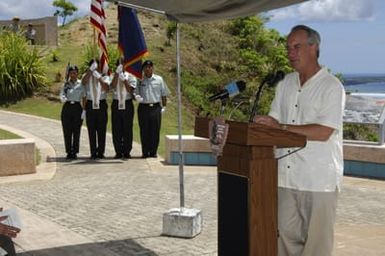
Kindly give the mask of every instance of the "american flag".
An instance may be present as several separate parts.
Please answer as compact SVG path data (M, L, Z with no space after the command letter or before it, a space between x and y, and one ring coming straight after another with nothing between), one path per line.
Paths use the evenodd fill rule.
M98 37L99 55L100 59L99 60L99 64L101 68L103 74L107 74L109 70L108 65L108 55L106 37L105 19L106 19L105 13L103 7L103 1L105 0L92 0L91 3L91 14L90 21L91 23L98 32Z

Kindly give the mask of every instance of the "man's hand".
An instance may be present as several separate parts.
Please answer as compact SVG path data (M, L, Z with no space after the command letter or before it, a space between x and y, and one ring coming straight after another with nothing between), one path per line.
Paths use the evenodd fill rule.
M98 65L96 61L95 61L90 65L89 69L91 69L89 70L93 72L94 71L97 69Z
M161 108L161 114L162 114L166 111L166 107L165 106Z
M60 96L60 100L63 104L64 103L68 100L66 96L62 95Z
M276 128L280 128L279 122L275 119L270 116L264 115L257 115L256 117L255 115L253 122L256 123L265 125L270 126Z
M98 80L103 76L97 71L95 69L92 73L94 77Z
M20 231L20 229L15 227L9 226L5 224L1 223L3 221L9 217L7 216L4 216L0 217L0 234L13 238L15 238Z
M127 80L127 78L124 72L123 72L119 74L119 78L122 82L123 81Z
M139 103L143 101L143 98L139 95L135 95L135 100Z
M120 63L117 67L115 72L119 74L123 71L123 65L121 64Z

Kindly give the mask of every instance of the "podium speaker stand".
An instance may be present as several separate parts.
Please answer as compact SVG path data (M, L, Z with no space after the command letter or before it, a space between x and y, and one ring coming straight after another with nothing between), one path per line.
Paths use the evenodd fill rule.
M306 146L306 137L298 134L253 123L227 121L229 128L228 136L224 147L222 156L218 157L218 256L277 256L278 225L277 220L277 160L274 153L274 148L301 147ZM194 136L209 138L209 119L196 116Z

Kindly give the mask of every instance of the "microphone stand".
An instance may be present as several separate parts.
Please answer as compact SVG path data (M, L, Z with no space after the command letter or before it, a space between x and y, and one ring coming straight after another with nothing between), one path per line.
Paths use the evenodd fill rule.
M258 105L262 90L265 84L268 79L266 78L265 78L260 85L257 90L254 102L251 113L249 118L249 122L253 122L255 115L257 115L257 109Z
M227 103L227 99L229 98L223 98L222 100L221 98L220 113L220 117L223 117L225 109Z

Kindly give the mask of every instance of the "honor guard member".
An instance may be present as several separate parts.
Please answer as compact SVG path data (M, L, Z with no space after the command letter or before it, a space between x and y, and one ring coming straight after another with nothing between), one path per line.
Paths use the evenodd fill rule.
M82 83L86 89L86 120L89 138L91 159L103 159L105 150L106 133L108 116L107 111L108 108L106 100L109 89L110 80L108 76L102 73L101 68L96 60L90 60L89 68L84 75L82 79Z
M116 159L123 158L131 158L130 153L132 149L133 135L133 125L134 109L132 100L134 99L134 93L137 83L136 78L131 74L123 70L123 66L118 59L117 66L111 85L113 92L113 99L111 108L112 134L114 149L116 154L114 158Z
M64 103L61 113L61 118L64 137L65 145L65 149L67 154L66 159L76 159L79 152L79 144L81 128L84 117L85 116L84 105L83 105L86 94L84 86L82 86L81 82L78 78L78 70L77 66L70 65L67 70L66 81L61 89L60 94L60 99L62 103Z
M137 89L138 93L143 99L138 108L138 116L142 149L142 158L153 157L157 157L157 151L159 143L159 139L161 124L161 114L166 110L167 98L169 91L167 86L162 77L153 73L153 62L150 60L146 60L142 65L142 71L144 76Z

